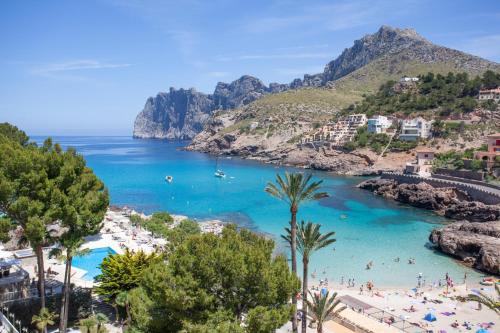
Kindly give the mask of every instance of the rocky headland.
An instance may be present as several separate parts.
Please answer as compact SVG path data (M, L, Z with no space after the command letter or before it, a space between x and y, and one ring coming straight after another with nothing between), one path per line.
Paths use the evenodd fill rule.
M451 223L442 228L434 229L429 237L430 242L440 251L456 258L473 267L492 274L500 275L500 205L488 205L472 200L467 192L451 187L436 188L424 182L413 184L400 183L391 179L380 179L376 178L365 181L359 184L359 188L371 191L377 195L416 207L435 211L437 214L459 221Z

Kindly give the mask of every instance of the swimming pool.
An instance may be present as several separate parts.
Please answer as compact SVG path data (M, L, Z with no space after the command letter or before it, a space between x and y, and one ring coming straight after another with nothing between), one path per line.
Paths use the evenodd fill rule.
M101 272L99 266L102 262L104 258L110 254L114 254L116 253L113 249L109 247L99 248L91 249L89 254L82 256L75 256L73 259L72 266L82 269L86 270L87 272L83 277L84 280L93 281L95 276L99 275Z

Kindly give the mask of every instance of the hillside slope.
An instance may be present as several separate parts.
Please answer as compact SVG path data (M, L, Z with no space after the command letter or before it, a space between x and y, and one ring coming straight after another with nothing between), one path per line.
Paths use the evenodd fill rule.
M500 65L459 51L435 45L425 39L410 29L400 29L382 26L377 32L355 41L353 46L344 50L340 56L326 65L323 73L311 75L307 74L301 79L295 79L289 84L271 83L268 87L256 78L246 75L230 83L219 83L212 94L193 93L195 89L183 90L171 89L169 93L160 93L155 97L149 98L143 111L137 116L134 126L134 137L171 138L192 138L198 133L215 111L239 109L266 96L277 94L275 98L266 98L263 104L259 104L258 109L270 108L274 112L281 113L299 106L309 105L308 109L312 110L317 103L314 100L315 96L323 96L322 107L317 109L320 115L326 110L342 108L349 104L360 100L363 94L374 92L380 84L389 79L396 79L403 75L414 75L431 71L438 73L465 71L474 75L490 69L500 70ZM288 93L291 90L298 90L308 88L305 92ZM234 118L238 120L241 110L237 110ZM283 103L282 109L275 106ZM310 90L320 88L317 92ZM325 105L325 98L329 101Z
M194 138L188 149L215 154L227 154L262 160L268 162L284 163L336 171L345 173L368 168L378 159L377 155L365 150L350 152L334 149L316 149L298 148L296 144L302 135L327 121L336 119L338 112L351 104L361 102L363 97L377 92L380 86L389 80L397 80L403 76L416 76L430 72L442 74L464 72L473 77L489 70L500 72L500 65L459 51L435 45L417 35L414 31L394 29L382 27L377 33L356 41L353 47L344 51L337 60L327 65L324 73L315 75L316 84L325 77L336 77L357 66L347 66L349 58L357 65L367 62L363 66L338 79L321 83L319 87L309 87L313 76L306 76L304 81L306 86L265 96L242 108L220 112L213 115L207 123L204 130ZM401 165L408 157L395 158ZM387 43L396 43L391 48Z

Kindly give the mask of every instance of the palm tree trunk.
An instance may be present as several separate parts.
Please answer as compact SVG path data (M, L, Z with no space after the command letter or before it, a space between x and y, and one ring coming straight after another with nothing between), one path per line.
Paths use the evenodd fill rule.
M317 333L323 333L322 324L321 322L318 322L317 329Z
M306 333L307 327L307 304L306 299L307 301L308 280L308 260L307 256L303 256L303 278L302 299L302 309L303 313L302 326L302 333Z
M60 316L59 333L66 333L67 327L68 313L69 303L70 291L71 269L72 258L70 255L70 251L67 251L67 257L65 270L64 287L61 304Z
M46 304L45 299L45 284L44 265L43 250L42 245L37 245L35 249L36 257L37 257L38 275L38 289L39 295L41 302L41 309L45 308Z
M296 215L298 210L297 206L293 205L290 207L291 215L291 251L292 267L292 271L296 276L297 274L296 248L297 239L296 238L297 228L296 219ZM295 312L292 321L292 329L293 333L298 333L298 328L296 315ZM292 296L292 304L297 310L297 296L295 292Z

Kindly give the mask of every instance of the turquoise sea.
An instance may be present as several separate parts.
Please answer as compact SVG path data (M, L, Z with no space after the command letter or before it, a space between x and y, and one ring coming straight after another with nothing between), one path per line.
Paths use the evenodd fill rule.
M204 154L179 150L188 142L171 142L159 140L137 140L127 137L53 137L54 141L61 143L65 147L73 147L87 158L88 164L105 183L110 191L112 204L121 206L125 205L147 213L162 210L185 215L200 220L214 218L233 222L275 238L280 252L287 251L279 237L289 220L288 207L263 191L267 181L274 180L276 174L292 169L232 158L219 159L219 165L228 175L224 180L214 177L216 161L213 157ZM338 283L343 275L346 282L350 278L354 278L358 284L371 280L378 286L393 287L416 285L418 273L423 273L427 282L436 281L443 278L447 272L458 282L462 282L465 271L469 281L478 281L480 274L460 265L450 258L435 252L429 248L427 242L430 231L448 221L429 212L398 204L375 196L367 191L359 190L354 186L364 178L333 176L324 172L314 172L314 177L324 180L324 189L332 196L321 201L307 204L300 208L299 218L322 224L322 230L335 230L337 241L332 248L320 251L312 257L310 272L316 271L317 279L327 277L330 282ZM175 178L170 184L163 179L169 174ZM371 270L364 269L370 260L375 264ZM415 258L417 264L409 265L408 258ZM44 137L33 137L40 143ZM398 256L401 262L393 262Z

